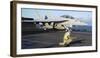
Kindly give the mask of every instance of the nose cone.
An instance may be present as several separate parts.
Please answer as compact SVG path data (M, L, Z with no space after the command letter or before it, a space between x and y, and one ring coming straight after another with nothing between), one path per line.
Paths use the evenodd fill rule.
M75 20L73 23L73 25L88 25L88 24L79 20Z

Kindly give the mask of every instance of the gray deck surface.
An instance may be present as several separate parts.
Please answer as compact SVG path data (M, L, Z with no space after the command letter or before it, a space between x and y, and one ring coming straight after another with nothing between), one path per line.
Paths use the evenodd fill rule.
M65 32L63 31L54 31L52 32L45 32L41 33L43 32L39 33L35 33L37 34L33 33L34 34L31 33L32 34L22 35L22 49L27 49L40 48L49 48L56 47L60 47L59 44L61 41L62 43L63 37ZM67 47L81 46L91 46L92 44L92 33L90 32L72 32L71 35L72 37L76 37L75 38L71 43L71 44L68 45L70 46L64 46Z

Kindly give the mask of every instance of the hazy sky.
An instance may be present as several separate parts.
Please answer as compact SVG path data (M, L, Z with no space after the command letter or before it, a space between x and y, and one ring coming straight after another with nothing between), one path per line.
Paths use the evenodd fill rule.
M22 8L22 17L35 18L33 19L39 18L43 18L46 14L48 16L49 15L56 16L69 15L76 18L80 19L80 20L85 22L89 25L92 25L92 19L91 21L92 17L92 12L90 11L80 11L76 10L78 11L70 10L52 10L48 9L50 10L46 9L40 9L26 8Z

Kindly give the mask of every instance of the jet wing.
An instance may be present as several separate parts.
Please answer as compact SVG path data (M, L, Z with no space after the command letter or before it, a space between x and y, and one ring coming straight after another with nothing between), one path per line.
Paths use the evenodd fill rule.
M23 18L25 19L21 21L24 22L45 22L43 23L47 22L46 23L52 22L57 23L62 23L62 22L70 20L71 19L68 19L60 17L56 17L56 18L51 17L47 19L40 18L32 20L29 20L29 18Z
M67 21L69 20L65 20L53 21L55 20L52 21L48 20L50 21L43 20L41 21L32 21L35 22L43 22L50 23L48 22L60 23Z

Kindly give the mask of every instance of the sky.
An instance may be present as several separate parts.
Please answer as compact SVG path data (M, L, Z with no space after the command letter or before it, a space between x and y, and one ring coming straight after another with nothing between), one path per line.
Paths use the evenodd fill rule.
M54 16L58 16L59 17L63 15L67 15L77 18L82 21L86 23L91 26L92 24L92 12L90 11L85 11L75 10L77 11L73 10L57 10L51 9L53 10L47 9L39 9L27 8L23 8L21 9L22 17L32 18L36 19L41 18L45 18L43 17L51 15Z

